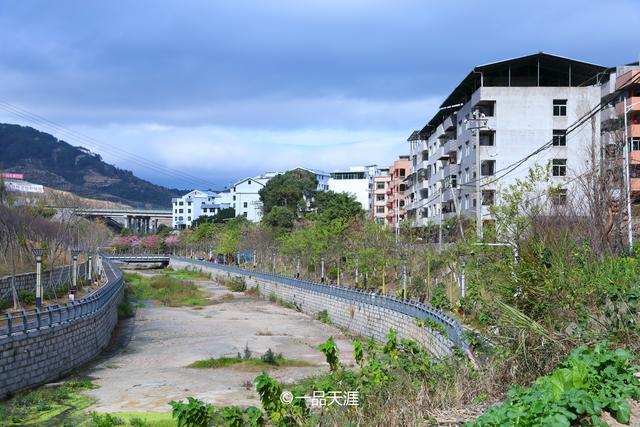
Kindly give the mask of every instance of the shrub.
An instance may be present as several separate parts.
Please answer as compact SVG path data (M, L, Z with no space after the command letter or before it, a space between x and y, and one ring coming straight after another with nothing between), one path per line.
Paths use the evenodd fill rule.
M30 291L23 291L25 290L18 292L18 297L20 301L24 304L29 305L33 305L35 302L35 293L34 293Z
M432 297L430 303L433 307L444 310L449 310L451 305L448 297L447 297L445 289L441 287L438 287L434 289Z
M269 294L269 301L272 303L277 303L278 298L277 298L276 294L272 292L272 293Z
M125 425L125 421L123 419L115 417L107 413L105 414L100 414L96 412L91 412L91 417L94 427L110 427L122 425Z
M277 364L276 357L272 350L269 348L261 357L262 361L268 364L276 365Z
M330 371L337 371L339 364L339 350L332 336L324 343L319 345L318 349L324 354L327 362L330 366Z
M331 320L329 315L326 309L319 312L318 311L317 318L318 320L324 323L329 324L331 323Z
M229 282L228 287L231 291L236 292L243 292L247 289L246 282L244 278L239 276L234 276L236 277L231 278Z

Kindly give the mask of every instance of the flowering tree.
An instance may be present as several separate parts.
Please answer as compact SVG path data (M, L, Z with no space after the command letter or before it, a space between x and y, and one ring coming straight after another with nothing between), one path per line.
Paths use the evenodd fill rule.
M143 240L143 245L146 250L152 253L158 251L161 241L161 239L156 235L148 235L150 236L146 236Z
M180 237L176 235L169 235L171 236L167 236L164 240L164 242L167 247L172 253L173 254L175 254L175 250L176 246L180 243Z

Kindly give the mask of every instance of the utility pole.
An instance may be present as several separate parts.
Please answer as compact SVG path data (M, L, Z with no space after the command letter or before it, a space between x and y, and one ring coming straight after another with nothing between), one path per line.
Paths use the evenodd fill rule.
M627 228L629 250L629 254L633 253L633 244L632 223L631 200L630 178L629 155L629 139L628 135L627 102L627 97L625 93L624 96L623 104L624 122L624 180L626 196L626 202L628 215Z

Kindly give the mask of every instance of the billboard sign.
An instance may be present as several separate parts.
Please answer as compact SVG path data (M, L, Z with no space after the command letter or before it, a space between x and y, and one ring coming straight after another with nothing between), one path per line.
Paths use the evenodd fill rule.
M22 180L24 179L24 175L20 173L2 172L1 174L0 172L0 177L6 179L15 179Z
M44 189L42 185L21 181L5 181L5 187L7 191L21 192L32 193L44 193Z

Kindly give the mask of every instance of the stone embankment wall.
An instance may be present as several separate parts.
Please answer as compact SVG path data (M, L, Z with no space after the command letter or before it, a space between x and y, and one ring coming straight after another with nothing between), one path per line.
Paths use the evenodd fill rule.
M121 274L105 262L105 271L109 282L103 286L100 296L93 304L83 303L82 298L76 305L81 315L70 320L54 321L50 327L45 319L41 322L46 326L34 327L25 333L21 331L10 335L0 336L0 399L5 398L12 393L29 387L56 380L69 373L74 369L86 363L99 354L108 344L114 328L118 320L118 306L123 296L124 284ZM46 319L47 313L43 311L42 318Z
M405 338L413 340L429 351L432 355L439 357L451 354L453 343L437 331L424 326L419 326L416 318L389 309L366 303L351 301L345 298L301 288L295 286L226 271L216 268L216 264L205 265L172 258L169 265L175 269L192 269L211 273L215 278L215 274L244 277L248 287L258 287L261 296L265 298L275 298L294 305L303 312L312 315L316 315L321 311L326 310L332 323L348 330L352 333L360 336L372 338L377 341L383 342L390 328L396 329L399 338Z

